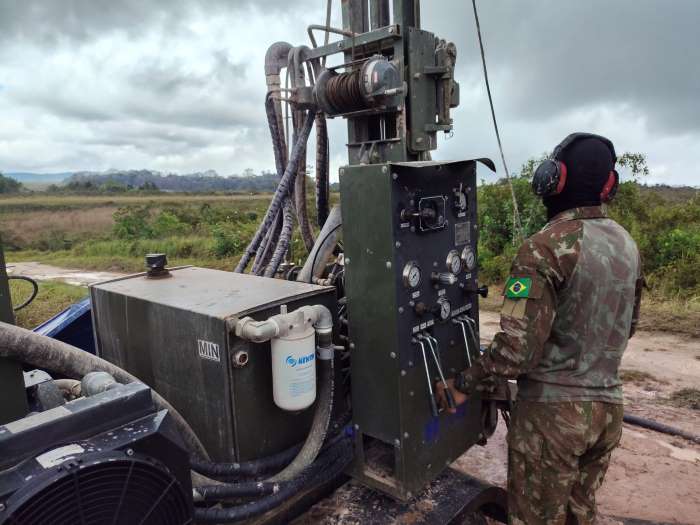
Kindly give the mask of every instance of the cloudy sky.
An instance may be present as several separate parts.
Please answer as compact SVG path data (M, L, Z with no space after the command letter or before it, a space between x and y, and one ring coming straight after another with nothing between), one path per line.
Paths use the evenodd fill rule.
M224 175L274 167L262 106L264 94L263 56L269 44L277 40L307 44L306 25L324 22L325 0L0 0L0 170L45 172L143 168L184 173L213 169ZM549 150L570 131L583 130L609 135L619 150L646 153L652 172L648 182L700 185L700 2L696 0L487 0L479 4L494 97L507 158L513 172L528 158ZM457 77L461 84L462 106L455 112L455 136L442 142L436 158L498 157L483 81L471 5L468 0L423 0L423 28L455 42L459 49ZM345 133L341 121L332 123L333 169L343 164ZM335 0L337 23L340 0Z

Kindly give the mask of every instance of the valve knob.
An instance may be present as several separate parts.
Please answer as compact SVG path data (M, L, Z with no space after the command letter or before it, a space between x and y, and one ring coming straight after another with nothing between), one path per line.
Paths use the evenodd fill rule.
M453 285L458 282L458 278L454 274L447 272L434 272L431 276L433 282L437 284L448 285Z

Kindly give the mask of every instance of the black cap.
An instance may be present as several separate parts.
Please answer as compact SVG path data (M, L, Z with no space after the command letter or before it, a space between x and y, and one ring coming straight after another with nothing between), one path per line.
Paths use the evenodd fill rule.
M149 276L156 276L161 275L167 272L166 268L167 262L167 258L166 254L158 253L151 254L146 254L145 259L147 268L147 272Z
M567 209L586 206L597 206L601 204L601 192L614 168L615 158L610 146L603 141L593 136L576 140L557 154L556 158L566 165L567 171L567 177L565 187L561 194L544 198L544 203L548 210L548 214L550 218Z

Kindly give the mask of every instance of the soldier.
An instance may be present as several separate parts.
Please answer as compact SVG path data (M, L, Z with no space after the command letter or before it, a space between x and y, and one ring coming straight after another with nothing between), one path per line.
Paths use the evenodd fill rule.
M508 438L509 450L508 471L509 523L523 525L552 524L593 524L596 518L595 493L602 483L613 450L620 442L623 414L623 396L618 370L623 352L637 324L643 279L638 248L628 232L607 216L602 204L614 197L619 181L613 144L607 139L597 135L578 133L568 136L537 169L532 182L534 192L543 198L549 221L542 230L524 242L512 265L511 275L505 287L500 331L482 357L449 384L457 403L486 388L495 379L517 379L518 394ZM438 397L442 406L447 408L443 387L438 384Z

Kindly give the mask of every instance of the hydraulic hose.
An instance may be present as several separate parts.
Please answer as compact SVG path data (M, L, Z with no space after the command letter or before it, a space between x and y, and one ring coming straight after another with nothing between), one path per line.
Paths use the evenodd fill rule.
M225 484L205 485L198 485L193 487L193 493L195 501L221 501L236 498L248 497L253 498L275 493L282 487L290 483L296 483L297 479L286 482L275 482L255 480L248 480L241 482ZM348 437L342 434L337 435L325 445L313 466L309 467L317 471L323 466L327 467L337 458L344 454L343 449L339 452L338 448L347 448Z
M656 421L625 413L623 418L623 422L633 425L652 430L669 435L681 437L696 443L700 443L700 436L691 433L683 430L660 423Z
M315 119L315 112L309 111L303 127L298 139L294 145L288 164L270 203L263 220L234 271L239 273L243 272L255 254L267 231L271 226L281 207L285 197L289 192L290 186L294 181L302 151L308 138Z
M266 234L261 246L258 250L253 264L252 271L253 275L261 275L269 263L279 239L283 224L283 213L279 212L272 226Z
M302 269L297 276L297 281L311 283L313 282L313 277L319 277L322 273L326 263L337 243L340 228L342 221L341 206L334 206L324 224L308 257Z
M352 446L349 439L344 439L336 446L329 450L328 455L315 463L292 482L283 483L279 484L279 490L256 501L229 508L195 508L195 520L199 523L232 523L260 515L278 506L296 495L310 485L318 486L329 482L341 474L345 469L352 459ZM223 487L214 491L226 494L230 491L236 491L236 489ZM263 485L264 490L269 490L269 485Z
M109 373L120 383L130 383L139 381L139 379L109 362L65 343L16 326L0 322L0 357L6 357L39 368L47 368L55 372L73 379L81 378L91 372L102 371ZM156 392L152 390L153 403L159 408L168 410L189 451L198 458L205 459L209 458L205 448L190 426L177 410Z
M289 247L293 232L293 212L290 199L288 196L284 202L282 211L283 221L281 232L276 246L272 256L264 272L264 277L274 277Z
M313 233L308 215L307 202L306 179L306 148L305 148L300 161L295 182L294 197L295 208L301 236L302 240L307 251L310 251L314 243ZM301 116L301 112L294 112L300 116L294 119L295 134L298 134L298 122L302 120Z
M280 469L289 464L299 452L303 445L299 444L286 450L270 456L254 460L237 463L220 463L191 459L191 467L194 471L214 479L229 480L239 478L254 478L271 470Z
M317 220L318 225L322 228L326 221L329 211L329 149L327 125L326 119L324 113L318 112L316 119L316 186L315 190L316 198Z

